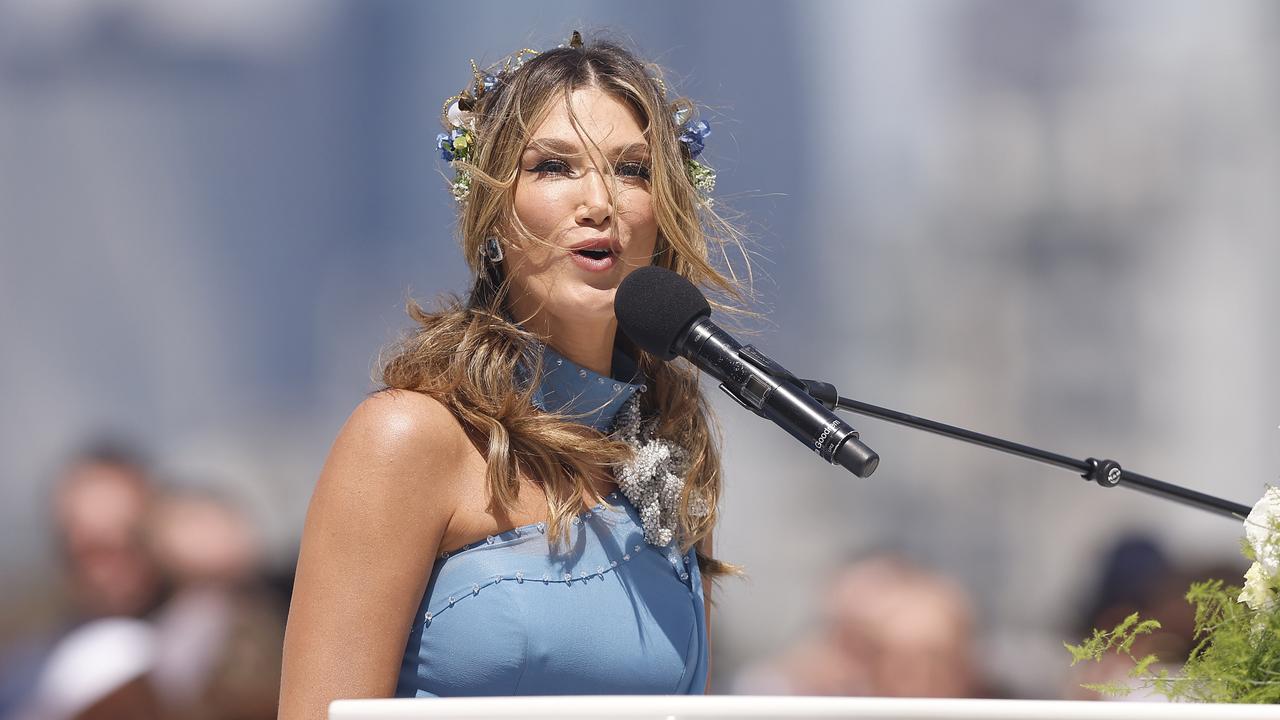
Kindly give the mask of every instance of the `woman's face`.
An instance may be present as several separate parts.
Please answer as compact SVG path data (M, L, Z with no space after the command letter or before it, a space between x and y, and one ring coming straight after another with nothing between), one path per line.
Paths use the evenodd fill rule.
M529 321L545 332L554 333L557 327L612 327L614 294L619 284L633 269L650 264L655 249L657 229L650 186L649 148L637 116L627 105L594 87L575 90L568 101L579 124L575 127L566 104L554 101L546 117L533 130L523 152L514 192L515 215L536 240L510 233L505 239L505 270L512 283L512 310L518 320Z

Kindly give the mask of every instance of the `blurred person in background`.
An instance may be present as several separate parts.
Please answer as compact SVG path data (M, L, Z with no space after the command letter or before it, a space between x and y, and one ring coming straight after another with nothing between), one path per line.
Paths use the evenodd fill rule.
M1132 533L1118 538L1100 554L1098 575L1093 581L1089 596L1079 605L1083 609L1072 624L1073 641L1090 636L1093 629L1110 630L1131 614L1137 612L1148 618L1162 588L1167 588L1175 572L1165 550L1152 538L1144 534ZM1064 699L1085 700L1107 699L1101 695L1080 685L1088 683L1128 683L1131 661L1117 653L1106 653L1100 662L1077 664L1066 673L1067 684L1062 693ZM1163 647L1162 659L1168 660L1171 648L1183 655L1189 646L1175 633L1162 630L1150 635L1140 636L1135 642L1134 653L1140 658L1156 646ZM1136 692L1132 698L1153 699Z
M1072 625L1070 642L1077 642L1092 635L1093 630L1111 630L1131 614L1138 613L1142 619L1156 619L1162 626L1151 633L1137 636L1131 649L1134 658L1154 654L1161 660L1154 670L1165 669L1176 671L1187 658L1196 641L1194 610L1185 597L1191 583L1216 579L1230 585L1241 585L1245 567L1238 559L1190 566L1180 566L1170 561L1166 552L1156 540L1146 534L1132 533L1120 537L1102 553L1099 572L1086 601L1080 604L1084 609ZM1119 653L1106 653L1099 662L1079 663L1066 673L1062 698L1074 700L1099 700L1159 701L1163 697L1142 689L1118 698L1102 695L1080 686L1093 683L1132 686L1132 661Z
M858 684L850 694L897 697L977 697L985 694L975 665L973 612L969 595L951 579L902 559L880 556L852 565L838 576L825 602L825 614L835 642L851 660Z
M264 583L262 541L247 514L231 500L203 489L167 492L156 502L148 524L148 541L173 590L171 598L155 612L156 666L151 679L170 713L183 718L242 720L275 718L278 693L285 610L277 595Z
M74 624L87 619L115 616L143 618L158 606L164 596L162 574L145 541L146 520L157 495L150 471L141 454L121 444L99 443L74 456L56 482L53 494L53 527L68 581L71 601L70 622Z
M50 522L64 580L65 595L55 627L46 635L27 638L8 650L0 666L0 714L24 708L40 717L70 717L103 701L118 708L121 704L136 708L141 717L155 704L143 678L150 670L153 652L150 626L145 620L165 598L163 574L148 546L145 528L158 493L148 463L140 451L117 440L98 440L69 455L51 484ZM113 670L98 669L112 663Z
M106 617L88 621L78 626L61 639L49 655L34 687L31 698L15 716L17 720L157 720L176 716L166 712L152 682L152 674L157 666L155 631L149 623L134 618Z
M1165 551L1155 539L1145 534L1131 533L1118 538L1100 554L1098 576L1093 578L1089 596L1081 605L1082 611L1073 623L1073 631L1078 634L1086 634L1094 628L1110 629L1119 623L1129 614L1149 607L1154 589L1175 570Z
M115 439L92 441L68 456L51 482L49 518L63 581L54 627L45 633L24 638L6 650L0 661L0 715L25 703L56 644L82 624L98 618L111 617L143 618L160 604L164 594L161 573L146 545L144 527L156 493L149 465L140 451Z
M63 628L17 662L6 664L7 708L23 719L122 718L265 719L275 717L285 610L276 593L263 585L261 542L247 515L230 500L202 490L158 489L140 455L117 445L98 444L75 456L55 483L52 500L55 531L65 559L72 604Z
M745 669L735 682L735 691L748 694L774 694L895 697L990 697L976 667L971 599L955 582L894 555L877 554L854 563L839 571L825 592L820 624L810 635L777 658Z

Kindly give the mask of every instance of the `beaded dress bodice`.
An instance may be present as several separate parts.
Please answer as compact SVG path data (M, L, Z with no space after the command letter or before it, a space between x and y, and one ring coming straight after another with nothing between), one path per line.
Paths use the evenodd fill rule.
M702 587L695 552L646 544L639 514L626 497L615 491L604 503L573 518L566 543L550 543L544 522L520 526L437 557L406 646L396 692L401 697L492 695L702 693L707 678L707 645ZM578 366L547 348L535 402L544 409L562 412L604 432L625 402L644 388L622 355L614 357L615 377L605 377Z

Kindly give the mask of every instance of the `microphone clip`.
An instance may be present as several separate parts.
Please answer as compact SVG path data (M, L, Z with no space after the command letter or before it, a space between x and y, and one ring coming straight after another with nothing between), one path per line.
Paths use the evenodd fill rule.
M742 381L737 389L726 383L720 383L720 389L745 408L761 417L765 417L764 407L767 396L783 383L790 384L803 391L808 391L803 382L751 345L747 344L737 348L736 353L739 360L758 369L768 378L774 380L773 385L756 373L741 373Z

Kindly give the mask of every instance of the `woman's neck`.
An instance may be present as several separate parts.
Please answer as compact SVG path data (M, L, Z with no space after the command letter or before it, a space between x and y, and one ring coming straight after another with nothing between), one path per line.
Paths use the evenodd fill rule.
M531 318L526 325L540 335L547 338L552 346L564 357L581 366L604 376L611 376L614 344L617 330L617 319L610 317L607 321L596 323L574 319L567 321L540 313Z

